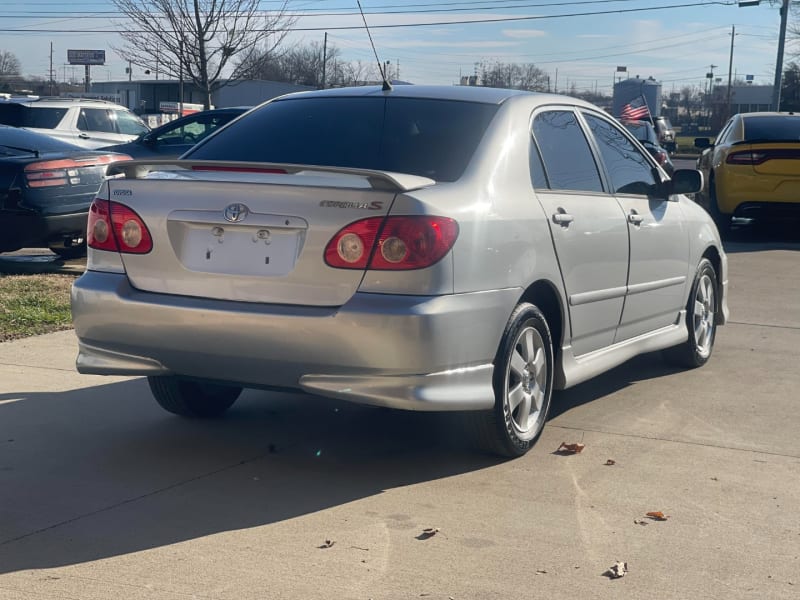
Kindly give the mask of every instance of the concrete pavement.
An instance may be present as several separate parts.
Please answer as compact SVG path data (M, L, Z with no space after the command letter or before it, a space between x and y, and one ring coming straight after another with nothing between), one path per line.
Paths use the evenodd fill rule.
M795 599L800 597L800 409L800 243L731 243L731 323L719 330L715 354L706 367L685 373L665 366L657 354L640 357L600 377L558 395L550 422L536 448L522 459L502 462L471 450L447 416L383 411L297 395L247 391L225 420L191 423L160 411L142 379L85 377L74 372L75 341L71 331L0 344L0 599L348 599L711 598ZM561 441L586 443L583 453L566 457L554 453ZM612 581L602 574L616 561L628 561L630 573ZM646 519L647 511L663 511L670 519L660 522ZM424 528L439 528L434 536L418 540Z

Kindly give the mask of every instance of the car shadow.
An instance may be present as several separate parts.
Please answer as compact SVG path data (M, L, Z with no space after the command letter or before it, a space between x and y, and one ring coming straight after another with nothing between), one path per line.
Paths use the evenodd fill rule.
M800 228L797 221L788 220L783 222L760 223L756 221L745 225L735 225L723 237L723 247L728 254L774 250L800 250Z
M214 534L271 524L366 498L390 489L492 467L503 461L470 448L464 435L447 415L398 411L358 406L297 394L280 394L248 390L222 420L188 420L164 413L155 403L143 378L66 392L0 395L0 573L69 565L137 552Z

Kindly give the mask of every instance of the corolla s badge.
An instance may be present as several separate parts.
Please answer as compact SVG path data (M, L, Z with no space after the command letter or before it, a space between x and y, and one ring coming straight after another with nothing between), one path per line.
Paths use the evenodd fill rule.
M224 218L230 222L240 222L246 219L250 211L246 205L239 203L235 203L227 206L224 211Z

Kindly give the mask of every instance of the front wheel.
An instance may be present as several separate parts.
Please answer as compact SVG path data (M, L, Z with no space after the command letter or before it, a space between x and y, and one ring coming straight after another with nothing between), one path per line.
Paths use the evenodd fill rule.
M235 403L243 388L236 386L228 386L184 379L177 376L148 376L148 382L152 393L159 405L167 411L184 417L207 418L220 416Z
M553 376L553 350L551 334L545 317L537 307L528 303L521 303L514 310L506 326L494 363L493 385L495 396L495 404L492 410L470 415L476 427L479 444L486 450L508 457L517 457L526 453L535 443L543 429L551 403Z
M679 366L693 368L702 366L707 362L711 355L715 338L717 323L716 317L718 310L718 280L716 272L711 262L707 259L701 259L690 293L686 310L686 320L689 336L687 341L664 352L668 361Z

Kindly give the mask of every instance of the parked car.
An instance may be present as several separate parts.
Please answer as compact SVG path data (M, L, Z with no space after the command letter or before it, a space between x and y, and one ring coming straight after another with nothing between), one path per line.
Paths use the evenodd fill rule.
M87 150L32 131L0 125L0 252L8 252L27 247L48 247L64 258L85 254L86 227L89 207L96 196L105 177L108 166L120 160L130 160L127 155Z
M768 219L800 218L800 114L771 112L739 113L729 119L712 144L709 138L695 138L695 145L703 150L696 167L705 174L706 185L699 200L707 207L721 231L730 228L733 217Z
M232 107L203 111L182 117L142 134L136 139L127 143L108 146L102 149L125 153L135 158L177 158L197 143L221 127L253 107Z
M658 116L653 118L653 124L658 136L659 145L665 149L671 154L675 154L677 147L676 134L673 126L668 118L664 116Z
M97 149L107 145L128 142L149 131L149 127L135 114L123 106L100 100L80 98L42 98L34 96L0 98L0 124L26 128L84 148Z
M626 129L632 133L636 138L656 160L661 167L671 176L674 172L674 166L666 149L659 144L658 136L652 124L646 121L634 121L626 120L622 122Z
M293 389L364 404L411 410L467 412L482 446L506 456L520 456L532 446L545 424L553 390L574 386L640 353L663 349L670 360L695 368L711 357L717 326L726 320L727 260L715 226L705 211L682 194L698 191L702 176L695 170L677 170L670 180L620 123L589 103L562 96L477 87L396 86L334 89L283 96L250 111L173 162L118 164L90 209L88 270L73 284L72 311L79 347L77 366L80 373L146 375L155 400L169 412L191 417L212 417L227 411L244 387Z

